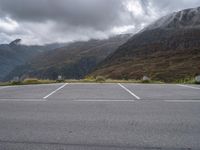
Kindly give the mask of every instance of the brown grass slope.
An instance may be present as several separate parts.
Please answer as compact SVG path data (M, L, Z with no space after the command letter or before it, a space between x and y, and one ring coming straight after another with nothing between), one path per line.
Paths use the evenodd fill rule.
M92 75L96 76L100 75L104 76L108 78L117 79L141 79L145 75L149 76L155 80L160 80L170 82L181 79L193 76L200 73L200 29L186 28L182 29L157 29L145 31L136 35L126 43L119 48L115 53L111 55L103 62L101 64Z
M145 75L149 76L155 80L160 80L170 82L190 77L194 77L195 75L200 74L200 7L196 7L198 8L187 9L177 12L170 14L159 19L135 35L126 43L119 48L115 53L111 55L97 67L96 71L92 75L96 76L98 75L102 75L108 78L119 79L141 79Z

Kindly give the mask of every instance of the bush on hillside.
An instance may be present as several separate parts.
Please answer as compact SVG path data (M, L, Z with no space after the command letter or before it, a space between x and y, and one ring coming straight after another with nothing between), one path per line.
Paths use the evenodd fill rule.
M106 81L106 78L102 76L97 76L95 80L96 82L100 82L101 83Z

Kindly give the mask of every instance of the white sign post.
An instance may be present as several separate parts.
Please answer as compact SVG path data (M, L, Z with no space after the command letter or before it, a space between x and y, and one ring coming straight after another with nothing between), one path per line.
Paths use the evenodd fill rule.
M196 83L200 83L200 75L198 76L196 76L195 79Z
M145 81L150 81L150 78L146 76L143 76L142 80Z
M58 77L59 82L60 81L62 80L62 76L60 74Z

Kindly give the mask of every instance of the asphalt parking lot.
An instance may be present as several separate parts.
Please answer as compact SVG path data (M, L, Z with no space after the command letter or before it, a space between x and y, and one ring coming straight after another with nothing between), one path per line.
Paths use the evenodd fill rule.
M110 150L119 149L151 150L156 149L173 150L200 149L200 85L155 84L123 84L69 83L62 83L58 84L38 85L13 86L0 87L0 149L6 150L15 149L35 150L52 149L106 149Z
M115 84L110 84L82 83L67 83L63 84L37 85L12 86L8 87L0 87L0 101L14 101L12 100L21 101L63 101L103 101L107 102L112 101L122 101L122 102L139 100L142 101L162 101L167 102L172 101L189 102L200 102L200 91L200 85L191 85L169 84L119 84L121 83Z

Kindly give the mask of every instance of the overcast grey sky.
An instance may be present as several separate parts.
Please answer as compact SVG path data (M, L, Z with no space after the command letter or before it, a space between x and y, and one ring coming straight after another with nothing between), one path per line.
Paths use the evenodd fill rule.
M128 33L135 33L142 29L142 28L160 17L172 12L187 8L197 7L200 6L200 0L0 0L0 43L6 43L18 38L23 39L23 42L27 44L41 44L57 42L66 42L80 40L87 40L93 38L103 39L115 34Z

